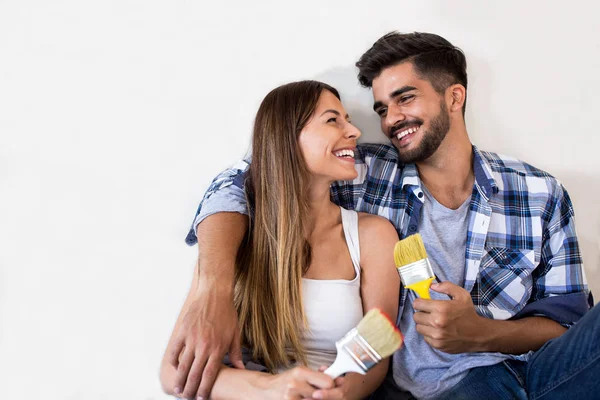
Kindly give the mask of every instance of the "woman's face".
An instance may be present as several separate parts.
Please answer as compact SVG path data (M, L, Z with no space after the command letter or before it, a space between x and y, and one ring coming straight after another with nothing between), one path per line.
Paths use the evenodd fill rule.
M356 142L362 133L350 123L350 119L340 101L337 97L327 90L323 90L314 114L309 122L299 134L299 145L309 170L315 178L323 178L330 181L343 180L351 180L357 177L355 166L354 153L356 149Z

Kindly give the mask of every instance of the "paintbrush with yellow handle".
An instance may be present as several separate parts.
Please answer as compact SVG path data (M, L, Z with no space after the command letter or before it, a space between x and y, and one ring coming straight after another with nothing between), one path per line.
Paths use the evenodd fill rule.
M369 310L357 326L351 330L341 339L336 342L337 354L335 361L324 373L335 379L341 375L350 372L356 372L363 375L383 359L393 354L403 344L403 336L396 326L384 312L376 308Z
M396 243L394 250L394 255L395 263L403 285L407 288L412 290L421 298L426 299L430 299L429 289L435 277L433 270L428 258L421 236L417 233L406 238Z

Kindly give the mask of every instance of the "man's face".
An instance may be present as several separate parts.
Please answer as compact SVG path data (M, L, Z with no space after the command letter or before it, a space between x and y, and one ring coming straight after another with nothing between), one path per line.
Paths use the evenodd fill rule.
M435 90L429 81L421 79L414 71L412 63L406 62L395 66L384 69L380 75L373 80L374 109L380 117L382 130L399 152L400 160L404 163L412 163L425 160L434 154L450 129L450 120L444 97Z

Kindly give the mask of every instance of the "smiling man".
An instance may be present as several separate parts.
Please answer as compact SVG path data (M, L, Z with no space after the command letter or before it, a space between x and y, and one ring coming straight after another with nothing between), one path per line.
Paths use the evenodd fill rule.
M526 163L478 149L469 139L464 119L467 94L466 60L462 51L437 34L392 32L380 38L357 62L360 84L373 90L375 112L380 116L382 130L393 145L360 145L357 150L358 179L331 185L332 200L343 207L385 216L394 224L401 238L420 232L439 283L432 285L432 300L417 299L413 293L401 288L398 325L405 335L405 346L393 355L393 367L377 398L473 398L557 398L583 396L600 388L596 378L600 372L600 343L596 339L600 331L597 308L589 312L588 291L575 229L573 208L566 190L554 177ZM196 348L197 362L204 367L197 376L188 376L188 369L178 371L181 382L197 385L201 375L200 396L206 396L225 351L229 350L235 365L241 365L234 337L236 324L231 291L235 255L247 225L247 211L243 190L245 163L222 174L213 182L199 208L187 243L200 239L199 271L200 277L196 299L176 327L176 341L168 350L174 365L183 346Z

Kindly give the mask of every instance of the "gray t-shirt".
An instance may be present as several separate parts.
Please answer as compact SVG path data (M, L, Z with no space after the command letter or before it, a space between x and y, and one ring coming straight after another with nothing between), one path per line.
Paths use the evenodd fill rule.
M411 304L415 298L414 292L409 291L403 310L399 326L405 338L404 346L393 355L393 374L395 382L402 389L410 391L416 398L423 399L433 398L442 394L463 379L471 368L496 364L511 357L500 353L478 353L448 354L431 347L416 330L416 325L413 318L414 310ZM422 186L425 194L419 226L419 232L423 238L428 256L438 281L449 281L460 286L464 285L466 263L465 261L467 232L469 223L470 197L456 210L449 209L441 204ZM448 300L448 296L430 291L433 300Z

